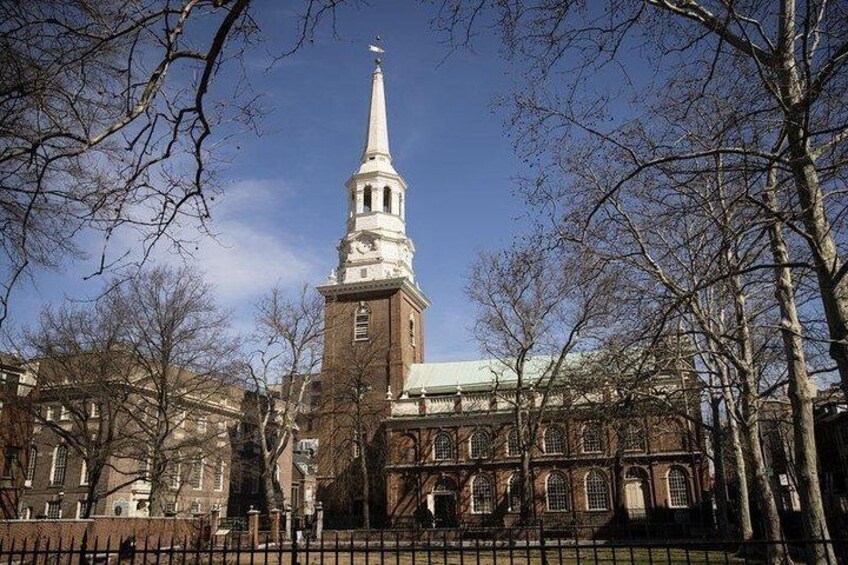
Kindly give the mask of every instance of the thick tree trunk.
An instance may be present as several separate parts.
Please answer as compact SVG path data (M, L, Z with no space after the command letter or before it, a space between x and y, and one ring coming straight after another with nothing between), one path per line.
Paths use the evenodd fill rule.
M275 486L275 482L273 477L275 464L274 466L263 454L263 487L267 513L274 509L279 509L279 501Z
M713 424L710 430L715 472L715 479L714 498L716 506L716 520L719 531L724 539L729 539L731 535L729 518L724 456L724 440L721 425L721 415L720 410L721 398L714 395L710 400L710 404Z
M736 474L738 514L740 533L743 541L749 541L753 539L753 529L752 525L748 481L747 463L741 435L736 417L737 411L736 402L733 396L727 371L723 365L718 365L718 372L722 387L722 394L728 414L728 426L733 457L733 467Z
M781 331L787 363L789 380L788 393L792 407L792 417L795 461L795 469L801 502L805 539L830 539L824 512L818 475L813 410L814 388L807 373L804 348L801 336L803 331L796 308L794 286L790 269L785 266L777 266L775 270L776 294L781 314ZM788 265L789 258L780 222L775 220L770 229L771 248L776 265ZM822 544L811 544L806 547L806 562L811 565L821 565L837 562L832 547ZM770 187L765 194L772 209L777 201Z
M809 142L808 117L813 100L808 98L811 93L803 89L796 61L795 40L796 0L782 0L780 7L778 52L780 56L779 71L779 90L784 109L784 125L791 170L804 224L809 236L808 240L814 261L823 310L827 321L831 343L829 351L837 366L843 389L848 396L848 280L840 274L842 263L834 240L832 227L827 217L819 176Z
M781 522L773 491L767 472L760 439L759 414L759 393L754 370L753 351L746 307L746 297L736 277L730 277L730 281L734 299L735 318L738 326L738 340L744 367L738 368L742 393L743 418L753 477L754 489L762 521L763 528L767 541L776 541L782 538ZM768 564L791 563L791 560L779 544L767 544L767 560Z

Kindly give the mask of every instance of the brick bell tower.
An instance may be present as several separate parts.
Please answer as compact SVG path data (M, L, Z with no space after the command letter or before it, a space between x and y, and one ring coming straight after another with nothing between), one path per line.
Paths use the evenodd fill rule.
M326 282L317 289L325 298L326 329L324 351L324 378L332 379L333 370L367 358L373 374L368 385L372 394L381 396L389 407L388 399L399 395L403 389L411 364L424 362L423 313L430 303L415 283L412 261L415 246L406 234L405 211L407 184L393 166L389 146L383 74L379 59L373 72L369 114L364 148L359 168L346 183L348 208L347 229L338 246L338 265Z

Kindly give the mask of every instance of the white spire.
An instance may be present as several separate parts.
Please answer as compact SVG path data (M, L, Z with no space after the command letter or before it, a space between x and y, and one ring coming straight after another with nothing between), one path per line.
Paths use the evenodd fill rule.
M369 115L365 146L362 158L363 163L373 158L383 158L391 160L389 149L388 132L386 112L386 104L382 70L379 63L372 74L372 86Z
M414 245L405 232L405 199L407 186L404 180L393 167L389 150L383 74L379 64L372 74L372 86L365 145L360 166L346 184L348 191L348 211L347 232L339 244L339 262L337 272L337 283L355 283L369 281L393 279L407 279L410 283L414 283L412 264Z

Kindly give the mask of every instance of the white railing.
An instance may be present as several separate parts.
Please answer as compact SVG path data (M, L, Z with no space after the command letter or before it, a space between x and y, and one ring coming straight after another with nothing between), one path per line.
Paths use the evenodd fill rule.
M416 397L411 399L400 399L392 403L392 416L411 416L419 414L419 401Z
M454 396L448 396L442 397L427 398L426 413L451 413L455 411L455 405L456 401Z

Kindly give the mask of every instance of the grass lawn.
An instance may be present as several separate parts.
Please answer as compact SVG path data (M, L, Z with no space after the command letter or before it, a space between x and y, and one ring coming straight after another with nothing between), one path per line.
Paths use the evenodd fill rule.
M695 550L635 547L581 547L578 552L573 547L550 548L545 551L546 561L542 560L542 552L538 549L514 548L512 552L498 547L497 551L481 548L479 554L470 547L461 552L454 550L433 550L429 554L425 551L402 551L398 553L388 549L382 556L380 552L340 551L337 555L332 551L325 551L323 555L316 551L299 552L297 562L301 565L578 565L582 564L643 565L695 564L700 565L740 564L747 563L753 565L761 562L750 557L747 561L732 554L721 551ZM286 552L278 553L271 549L267 554L258 552L251 555L241 555L237 564L235 556L227 556L226 565L291 565L291 555Z

